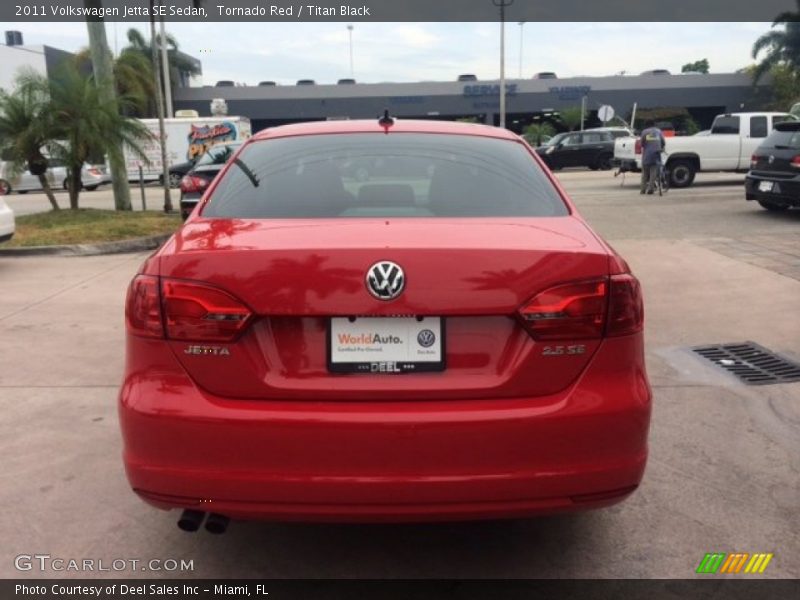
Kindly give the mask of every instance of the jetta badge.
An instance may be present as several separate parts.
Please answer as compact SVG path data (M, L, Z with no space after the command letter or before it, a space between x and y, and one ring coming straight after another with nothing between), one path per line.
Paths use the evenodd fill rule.
M370 293L376 298L382 300L391 300L399 296L403 291L405 284L405 278L404 273L401 267L395 263L390 261L381 261L374 264L367 270L366 279L366 286Z

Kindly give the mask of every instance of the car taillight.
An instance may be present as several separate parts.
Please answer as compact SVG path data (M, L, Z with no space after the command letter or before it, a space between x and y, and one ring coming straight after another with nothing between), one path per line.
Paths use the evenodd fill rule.
M88 169L87 170L88 173L93 176L98 177L102 176L102 172L98 168L92 167Z
M128 290L126 305L126 322L129 333L137 336L188 341L204 341L231 342L237 337L250 321L252 313L244 304L223 290L200 283L162 278L160 288L158 277L138 274L133 280Z
M644 315L643 302L640 283L632 274L619 274L610 277L609 303L606 336L621 336L639 332L643 329L644 321Z
M164 321L167 338L177 340L231 342L244 329L253 313L241 302L223 290L198 283L175 280L163 279L161 289L163 301Z
M139 336L147 337L162 338L164 334L163 330L158 281L157 277L145 275L137 275L130 284L127 295L125 312L126 324L129 333Z
M757 166L758 160L759 157L757 155L753 154L751 157L750 164L750 168L753 169Z
M518 311L524 324L533 337L538 340L596 339L604 336L617 336L635 333L643 329L643 305L638 280L630 274L622 274L603 279L560 285L541 292Z
M790 162L790 166L794 168L800 168L800 155L796 155L798 156L793 157L791 161Z
M596 338L602 335L606 312L608 280L599 280L561 285L540 293L518 311L527 328L535 339L545 340Z
M642 146L641 139L636 139L635 144L635 154L642 154Z
M180 184L180 188L183 193L201 193L208 185L208 181L203 178L189 174L184 176L181 180Z

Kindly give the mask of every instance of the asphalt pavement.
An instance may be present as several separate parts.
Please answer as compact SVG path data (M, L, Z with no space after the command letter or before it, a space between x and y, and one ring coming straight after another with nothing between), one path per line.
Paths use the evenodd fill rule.
M39 553L65 559L192 560L192 571L121 570L94 574L106 577L522 578L527 577L692 577L705 552L773 552L765 577L800 578L800 383L748 387L692 354L691 346L748 340L800 360L800 211L774 215L743 199L742 176L702 175L696 187L670 191L665 197L639 196L635 177L623 184L609 172L564 171L558 175L587 219L627 259L643 284L646 304L647 363L654 394L650 460L642 487L629 500L612 508L583 514L513 521L416 525L324 525L234 522L224 536L183 533L175 525L177 514L150 509L128 489L120 458L121 447L115 403L124 360L123 311L125 287L145 256L0 258L0 453L3 457L0 484L1 577L92 577L93 573L15 569L15 557ZM8 204L21 212L48 208L40 194L12 195ZM83 206L111 207L110 190L82 195ZM153 207L164 197L153 187Z

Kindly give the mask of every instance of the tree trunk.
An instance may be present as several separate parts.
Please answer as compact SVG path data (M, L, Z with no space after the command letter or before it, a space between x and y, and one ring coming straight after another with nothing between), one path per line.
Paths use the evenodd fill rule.
M79 206L79 196L82 185L81 177L82 165L78 165L77 168L73 168L69 169L68 178L68 189L69 193L70 209L74 210L78 210Z
M164 202L163 209L165 213L170 213L173 209L170 192L169 177L169 166L167 161L166 138L164 120L164 114L163 93L157 51L155 27L155 17L152 11L150 17L151 41L151 57L153 64L154 78L156 93L156 102L159 124L159 140L161 149L162 167L162 182L164 190Z
M111 53L108 47L104 23L102 19L87 20L93 71L96 83L101 98L107 103L116 105L117 101ZM132 210L126 165L122 145L120 144L108 149L108 158L111 174L115 205L116 210ZM102 4L101 0L84 0L84 6L88 8L100 8Z
M46 173L38 175L38 178L43 190L47 197L51 205L52 209L56 211L60 209L56 199L47 179Z

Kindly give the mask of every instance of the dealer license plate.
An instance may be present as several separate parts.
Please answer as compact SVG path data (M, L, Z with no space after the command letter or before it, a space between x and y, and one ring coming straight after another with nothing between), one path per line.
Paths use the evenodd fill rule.
M759 191L764 192L769 192L773 191L774 183L770 181L760 181L758 187Z
M439 317L367 317L363 318L330 318L328 330L328 369L333 372L391 374L438 371L445 370L444 321Z

